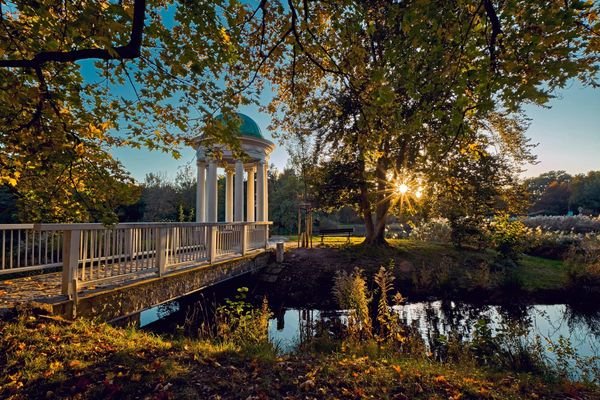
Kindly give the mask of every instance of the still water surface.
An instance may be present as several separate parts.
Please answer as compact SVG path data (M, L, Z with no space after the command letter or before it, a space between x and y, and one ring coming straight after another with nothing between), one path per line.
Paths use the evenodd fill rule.
M484 317L489 318L492 328L498 329L504 323L518 321L526 324L531 339L538 334L544 343L549 340L555 343L562 337L568 339L579 355L588 357L600 355L600 311L579 310L565 304L545 305L524 305L516 307L438 301L416 302L394 307L402 322L416 327L425 340L434 332L448 336L451 332L467 340L472 336L475 324ZM309 309L284 309L269 322L269 339L285 352L293 351L304 339L313 327L319 322L329 322L335 318L345 321L348 312L342 310L328 311Z
M416 302L393 307L402 322L415 327L426 341L434 333L448 336L452 333L466 340L471 339L476 322L483 318L489 318L491 327L496 329L506 323L518 321L528 329L530 339L539 335L543 343L550 341L556 343L561 337L568 339L579 355L586 357L600 356L600 310L578 309L566 304L504 306L466 303L436 300L438 301ZM315 327L319 324L331 325L334 321L345 323L348 313L344 310L328 310L287 308L281 307L273 311L274 315L269 324L269 339L284 353L292 352L315 331ZM172 333L176 327L184 324L192 303L181 304L177 301L142 312L140 318L141 326L154 331Z

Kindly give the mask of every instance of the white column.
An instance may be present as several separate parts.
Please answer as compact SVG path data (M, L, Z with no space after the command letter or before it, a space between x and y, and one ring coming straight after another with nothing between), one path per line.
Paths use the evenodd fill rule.
M251 222L255 222L255 186L254 182L255 176L255 168L251 167L248 171L247 182L247 187L246 210L246 221Z
M234 197L233 190L233 172L230 168L226 168L226 197L225 222L233 222L233 195Z
M264 221L268 221L269 219L269 211L268 190L268 160L269 162L268 158L265 162L264 167L264 187L263 191L264 195Z
M217 169L217 165L215 160L210 160L208 164L208 173L206 189L207 195L207 207L206 216L207 222L217 222L218 214L217 210L218 204L218 186Z
M261 221L265 221L264 216L264 186L265 188L264 179L264 161L262 160L258 162L256 181L257 186L256 189L256 220L260 222Z
M197 180L196 203L196 222L205 222L206 220L205 203L206 205L206 192L205 188L206 184L205 180L206 174L206 163L202 160L197 160Z
M237 160L235 166L235 171L234 210L234 221L239 222L244 221L244 166L242 160Z

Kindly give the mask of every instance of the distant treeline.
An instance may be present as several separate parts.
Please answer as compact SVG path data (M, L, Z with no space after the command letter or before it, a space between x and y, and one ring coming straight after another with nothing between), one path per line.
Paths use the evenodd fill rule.
M175 179L169 179L166 174L156 173L148 174L140 185L141 193L139 200L133 204L119 207L118 214L121 222L140 222L195 221L196 173L190 165L179 170ZM529 193L530 206L529 215L565 215L569 213L577 214L596 215L600 214L600 171L593 171L586 174L570 175L563 171L551 171L536 177L526 179L524 183ZM276 234L292 234L297 232L298 205L305 196L305 187L301 177L293 168L285 168L281 173L272 166L269 171L269 219L273 221L272 232ZM340 209L314 213L315 225L322 227L332 227L348 224L361 225L362 219L351 207L344 207ZM5 186L0 188L0 223L30 222L26 220L20 221L17 212L17 198L9 188ZM218 181L219 221L224 220L225 178L221 176Z
M600 171L591 171L586 174L571 175L563 171L551 171L533 178L529 178L525 182L530 195L531 205L529 209L529 215L565 215L570 213L575 214L596 215L600 214Z

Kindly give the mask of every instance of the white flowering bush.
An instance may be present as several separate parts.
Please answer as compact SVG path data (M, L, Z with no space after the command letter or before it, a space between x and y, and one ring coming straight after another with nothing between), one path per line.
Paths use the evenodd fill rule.
M592 217L584 215L576 215L572 216L538 216L525 218L522 222L529 228L539 228L546 232L550 231L559 232L586 233L590 233L595 232L600 233L600 217Z
M449 222L446 218L434 218L414 226L409 235L409 238L422 241L429 241L447 243L451 241L451 235L452 231Z
M560 226L561 222L558 219L562 217L557 217L554 225L540 225L533 227L528 227L526 231L526 235L528 246L526 253L537 256L555 259L563 259L567 257L571 249L576 249L588 242L600 241L600 232L576 233L576 229L566 230L553 229ZM523 221L527 226L526 222L532 219L527 219Z

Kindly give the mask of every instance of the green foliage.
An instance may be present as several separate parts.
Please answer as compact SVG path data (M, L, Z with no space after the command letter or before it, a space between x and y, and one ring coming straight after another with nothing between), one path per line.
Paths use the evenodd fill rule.
M142 147L169 152L178 157L178 146L186 144L203 129L208 142L220 141L239 151L232 126L220 124L214 118L215 111L230 113L256 95L255 88L244 91L259 53L242 44L251 32L258 32L250 6L238 1L195 2L165 1L152 2L138 1L110 2L102 0L71 2L45 0L34 2L17 0L2 6L0 10L3 28L0 32L0 145L0 184L9 184L19 193L21 213L26 221L72 221L115 220L114 207L136 200L131 188L132 180L108 151L115 146ZM270 30L261 35L266 42L271 40ZM269 15L272 19L280 14L275 7Z
M468 344L468 348L472 355L479 364L489 366L493 368L502 369L506 368L516 371L540 372L545 370L543 347L538 337L532 344L526 339L529 331L529 320L504 322L494 330L492 322L488 317L484 317L475 322L472 341Z
M582 299L591 298L596 298L600 296L600 241L589 239L581 242L578 247L573 247L566 261L568 272L568 282L571 289L576 296Z
M600 214L600 171L591 171L584 175L578 175L573 178L572 185L572 194L570 200L573 209L586 213Z
M561 335L557 341L547 341L547 348L550 353L554 355L555 360L552 364L556 374L563 379L568 379L574 376L572 370L576 369L579 380L590 383L600 383L600 368L598 364L598 357L580 357L574 347L570 339Z
M565 215L570 211L575 213L592 214L600 214L600 171L591 171L586 174L580 174L572 176L562 171L551 171L536 177L525 180L532 202L529 212L536 215Z
M0 188L0 223L17 223L18 221L16 210L16 205L17 199L14 193L9 186L3 184Z
M238 293L233 300L226 299L225 304L217 308L216 313L217 339L225 343L232 343L239 346L256 346L268 342L268 323L271 313L269 309L267 300L264 298L261 308L257 309L245 300L249 288L243 287L238 289Z
M452 278L456 278L455 266L453 261L450 257L439 254L437 258L433 257L426 261L422 261L418 267L415 267L411 273L410 280L416 291L423 293L439 291L443 293L447 293L451 290L456 290L456 282L452 283ZM464 269L461 273L465 273Z
M526 179L525 184L530 195L531 204L530 212L534 213L553 214L565 214L569 207L568 200L571 191L569 186L572 176L563 171L549 171L538 176Z
M387 176L405 172L427 176L427 197L434 200L447 191L450 203L469 210L498 196L490 191L501 192L508 177L513 180L519 163L532 160L524 133L527 123L520 107L526 103L545 104L555 91L573 77L594 85L597 72L597 42L583 26L598 25L595 3L570 3L568 7L515 0L501 3L487 1L448 2L375 3L356 1L319 4L289 2L295 37L287 57L281 57L267 76L278 85L279 93L269 109L281 111L274 124L288 137L303 134L315 142L315 159L331 178L322 180L329 204L344 201L358 208L365 221L368 243L382 244L387 215L397 202ZM453 194L460 192L470 194L482 192L483 201L464 202ZM293 80L283 72L292 71ZM458 181L452 177L463 175Z
M490 240L496 250L503 256L513 260L517 260L527 247L527 235L528 231L525 225L519 220L511 218L509 215L504 214L495 217L490 224Z
M180 204L178 208L178 216L177 221L180 222L184 222L186 221L186 217L184 211L183 206Z
M450 220L451 236L452 243L459 249L463 247L463 245L468 244L477 248L478 249L483 249L487 244L487 221L480 216L478 217L464 217L454 218Z
M140 201L137 203L144 209L140 221L152 221L154 222L167 221L190 222L195 221L195 213L194 209L195 203L196 183L196 179L190 167L188 166L179 170L174 181L168 179L165 174L157 173L151 173L147 175L144 182L141 186L142 191Z
M291 168L285 168L282 173L270 175L269 185L269 218L273 221L273 225L272 229L274 234L297 234L298 205L302 199L303 189L302 178Z

